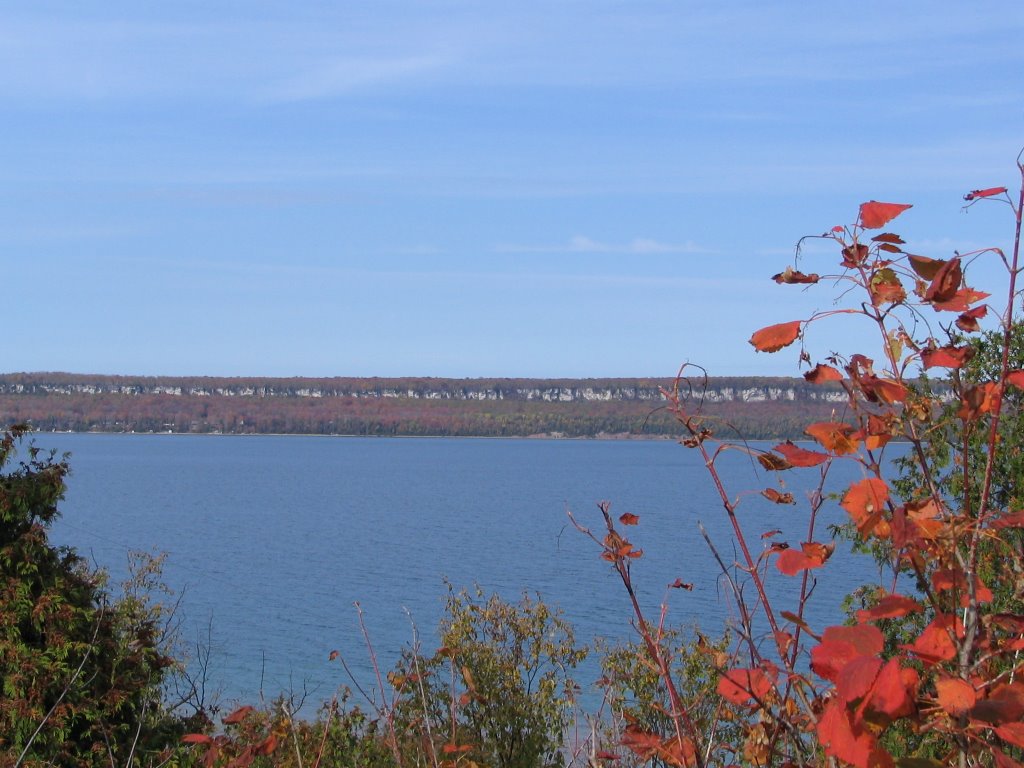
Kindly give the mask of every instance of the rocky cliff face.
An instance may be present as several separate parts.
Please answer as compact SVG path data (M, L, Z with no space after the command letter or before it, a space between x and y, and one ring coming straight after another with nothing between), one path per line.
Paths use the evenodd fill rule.
M603 380L447 379L208 379L157 377L111 377L64 374L0 374L0 395L97 395L259 398L327 398L559 402L563 403L659 401L663 399L662 388L672 388L672 380L626 379ZM811 402L842 402L846 396L838 386L811 386L801 379L731 377L710 379L705 389L690 391L710 403Z

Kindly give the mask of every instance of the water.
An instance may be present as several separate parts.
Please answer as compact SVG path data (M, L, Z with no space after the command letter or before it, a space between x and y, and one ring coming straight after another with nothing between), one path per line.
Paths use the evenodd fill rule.
M568 524L567 509L600 536L599 500L610 500L615 516L628 511L640 516L640 526L622 530L647 554L633 566L643 605L653 617L668 594L671 621L719 630L731 612L716 563L696 527L701 519L728 563L737 560L725 515L697 454L670 441L581 441L231 436L62 434L37 436L37 444L72 452L68 494L53 539L71 545L119 579L124 575L128 548L166 552L165 581L182 595L179 612L186 641L210 647L209 687L221 689L226 699L256 700L260 692L310 691L312 701L325 699L348 680L329 652L339 650L363 685L373 682L354 602L361 602L369 635L385 669L411 641L414 621L427 652L437 646L435 628L443 606L446 579L458 587L478 585L514 600L526 590L561 608L581 639L631 637L630 614L624 591L595 544ZM839 620L838 603L853 587L877 577L868 561L840 553L820 572L813 613L819 624ZM756 494L744 495L739 514L753 548L762 550L761 533L778 527L794 546L806 538L806 505L776 506ZM732 493L774 485L777 478L756 472L749 459L736 454L722 467ZM771 567L769 580L780 595L792 594L799 580L781 576ZM784 474L798 500L815 470ZM844 513L832 503L817 527L822 541L827 523L841 521ZM858 477L851 465L834 476L833 489ZM695 584L692 592L666 589L676 578ZM579 675L585 687L598 676L590 662Z

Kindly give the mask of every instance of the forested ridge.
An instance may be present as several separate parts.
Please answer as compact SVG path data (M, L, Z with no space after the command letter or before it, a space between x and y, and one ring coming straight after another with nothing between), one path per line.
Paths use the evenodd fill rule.
M0 373L0 420L29 423L37 430L256 434L260 433L366 435L516 436L555 435L570 437L621 436L666 436L678 434L678 423L666 409L663 391L678 386L672 378L615 378L559 379L503 378L454 379L413 377L383 378L144 377L54 373ZM845 395L838 385L816 388L801 378L763 377L717 377L702 381L680 381L678 387L693 400L703 402L703 413L728 424L736 434L749 438L790 437L801 435L806 424L828 418L835 408L842 408Z

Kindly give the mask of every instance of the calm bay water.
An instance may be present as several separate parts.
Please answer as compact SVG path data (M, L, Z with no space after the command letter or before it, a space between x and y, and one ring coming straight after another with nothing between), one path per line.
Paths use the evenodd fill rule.
M676 577L695 584L693 592L671 590L670 620L717 629L731 613L716 565L696 526L702 520L728 563L735 559L726 518L697 454L670 441L582 441L149 435L45 434L36 437L39 446L72 452L69 488L53 540L72 545L119 580L124 575L128 548L166 552L165 581L183 595L180 608L185 640L211 645L210 684L230 699L254 700L262 686L269 697L283 690L311 689L313 699L329 698L347 680L328 654L339 649L363 684L371 683L371 673L353 602L359 601L382 664L387 668L411 640L414 620L426 651L436 646L435 629L446 593L445 578L458 587L476 584L514 600L526 590L561 608L581 639L630 637L627 597L594 543L568 525L567 509L600 536L599 500L609 500L616 516L626 511L640 515L640 526L628 530L631 540L647 554L633 568L644 606L654 615ZM838 620L840 598L857 585L877 578L868 562L841 552L820 572L813 608L819 622ZM739 514L753 546L761 547L760 533L779 527L794 546L806 537L806 505L777 506L755 494L745 496ZM733 492L759 490L776 482L736 453L723 468ZM800 479L814 480L814 470L783 474L795 496L803 497ZM799 580L782 577L771 568L771 582L782 593L796 589ZM821 541L828 523L842 520L842 510L832 503L818 527ZM857 477L852 468L833 469L832 489ZM579 675L585 687L598 675L591 663Z

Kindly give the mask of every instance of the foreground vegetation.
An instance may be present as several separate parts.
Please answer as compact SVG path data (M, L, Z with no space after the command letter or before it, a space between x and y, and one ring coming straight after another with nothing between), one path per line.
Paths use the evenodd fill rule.
M731 429L706 407L703 378L682 376L664 391L686 448L699 452L733 530L728 549L711 541L736 615L731 627L712 637L671 626L666 605L651 617L635 597L633 562L643 554L625 532L644 530L637 514L612 515L606 503L596 521L571 518L618 576L633 605L634 644L604 650L604 704L598 713L578 713L573 671L586 652L557 612L529 596L514 604L481 594L451 589L436 651L409 648L395 670L378 672L377 687L328 702L314 719L296 719L290 700L223 713L207 711L181 679L164 605L153 599L157 564L145 561L119 598L72 551L52 548L45 538L68 472L65 460L28 450L22 465L13 465L20 427L5 435L0 452L0 614L4 633L0 637L0 756L7 765L388 766L543 768L565 765L806 766L1009 768L1024 765L1024 511L1020 510L1024 448L1024 365L1020 327L1015 320L1024 171L1020 164L1022 190L1014 201L1002 187L971 191L967 204L1001 202L1014 214L1014 250L987 249L942 260L907 253L898 234L882 230L909 205L873 202L862 204L856 223L825 233L839 254L840 304L828 312L763 327L750 338L756 349L771 353L799 344L808 383L836 383L845 394L841 414L806 427L814 449L785 441L771 448L721 440ZM814 594L815 576L844 538L884 566L882 582L853 591L845 626L811 627L807 608ZM879 330L879 351L814 359L805 345L811 331L849 314L868 319ZM818 490L798 501L781 479L754 489L727 489L716 465L724 452L743 451L769 478L800 470L819 477ZM782 543L778 531L760 531L756 515L737 515L740 505L805 505L806 540ZM1005 305L995 311L967 281L965 269L976 258L995 259L1006 267ZM832 465L854 461L862 475L835 500L822 492ZM835 501L850 515L845 529L825 532L816 523L822 506ZM825 279L794 264L774 277L781 284L812 286ZM889 477L886 447L895 438L911 444L896 477ZM794 601L784 605L771 583L794 579ZM998 311L998 328L985 333L981 321ZM938 386L918 374L943 374Z

